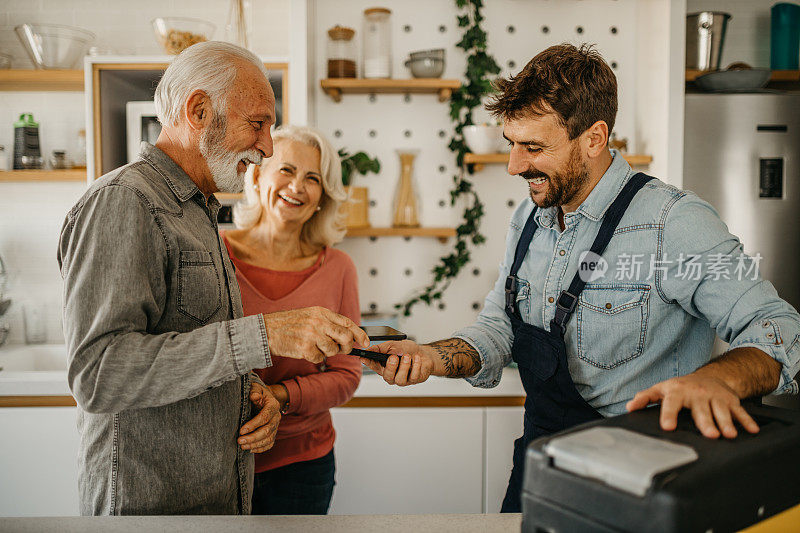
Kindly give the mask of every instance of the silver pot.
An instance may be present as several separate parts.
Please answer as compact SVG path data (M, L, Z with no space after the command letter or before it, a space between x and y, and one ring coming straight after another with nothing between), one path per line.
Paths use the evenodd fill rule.
M687 15L686 30L686 68L701 70L719 70L727 23L732 17L727 13L706 11Z

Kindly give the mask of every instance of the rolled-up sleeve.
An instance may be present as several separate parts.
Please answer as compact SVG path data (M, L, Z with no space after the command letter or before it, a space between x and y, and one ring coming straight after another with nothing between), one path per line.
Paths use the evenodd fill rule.
M781 378L775 393L797 393L797 385L792 379L800 369L800 316L795 309L780 297L771 283L761 277L758 271L760 260L744 253L742 244L737 237L731 234L712 206L692 193L687 193L669 209L663 228L663 249L661 254L665 267L657 286L663 297L677 303L691 315L706 319L719 337L730 344L730 348L753 347L764 352L781 364Z
M504 261L499 268L499 276L492 290L485 299L483 308L474 324L456 331L452 336L463 340L469 344L478 351L481 363L481 370L472 377L464 378L473 386L483 388L491 388L498 385L502 376L503 368L511 362L511 348L513 340L513 333L510 321L504 310L505 302L505 280L508 275L516 246L516 242L519 232L514 232L510 228L506 238L506 251Z
M208 324L188 332L150 333L163 315L167 301L169 253L166 239L150 208L133 189L120 185L110 185L97 190L71 211L62 229L58 254L64 285L64 331L69 353L68 381L78 404L88 412L118 412L125 409L157 407L195 396L257 368L271 365L265 326L261 315Z

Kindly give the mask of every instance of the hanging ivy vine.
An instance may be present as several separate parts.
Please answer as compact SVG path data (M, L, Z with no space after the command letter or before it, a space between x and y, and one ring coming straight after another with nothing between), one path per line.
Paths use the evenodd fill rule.
M451 282L471 259L469 244L480 245L486 240L479 230L481 220L484 214L484 206L467 177L473 173L472 165L464 166L464 155L470 151L461 134L465 126L473 124L472 110L482 105L482 98L492 92L493 76L500 72L500 68L493 57L486 52L487 35L480 25L484 19L481 13L483 0L454 0L459 12L457 18L458 26L463 29L462 39L455 45L466 53L467 64L464 81L459 89L454 90L450 102L450 118L456 126L448 147L455 155L456 165L461 171L453 177L454 186L450 192L451 207L462 197L467 199L467 206L463 213L463 222L457 227L454 249L450 254L442 257L432 271L433 279L423 290L405 302L395 305L406 316L410 315L411 309L418 303L429 305L440 299Z

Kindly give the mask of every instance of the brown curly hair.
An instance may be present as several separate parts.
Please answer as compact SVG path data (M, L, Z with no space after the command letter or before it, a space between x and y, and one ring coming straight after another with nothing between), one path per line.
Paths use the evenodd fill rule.
M584 44L579 47L566 43L549 47L535 56L518 74L507 79L498 79L494 85L498 92L486 108L495 117L506 119L516 119L526 115L540 116L554 112L567 130L570 140L574 139L596 122L602 120L608 125L609 134L613 130L617 109L617 81L614 73L593 45Z

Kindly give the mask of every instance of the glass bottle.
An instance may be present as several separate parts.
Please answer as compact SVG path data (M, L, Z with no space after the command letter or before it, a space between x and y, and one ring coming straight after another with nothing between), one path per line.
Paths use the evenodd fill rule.
M418 199L413 178L413 164L418 151L414 150L397 150L401 166L401 173L395 196L393 224L394 227L419 227Z
M356 78L357 69L355 43L353 41L355 30L337 25L327 31L329 37L327 45L327 78Z
M363 78L391 78L392 57L391 46L391 32L390 19L391 9L376 7L364 10L364 22L362 35L363 41L362 51L363 59Z
M225 29L225 40L249 50L249 38L252 32L252 28L253 12L250 0L230 0L227 23Z
M75 148L73 167L76 168L86 168L86 152L87 148L86 143L86 133L84 129L79 129L76 144L76 150Z

